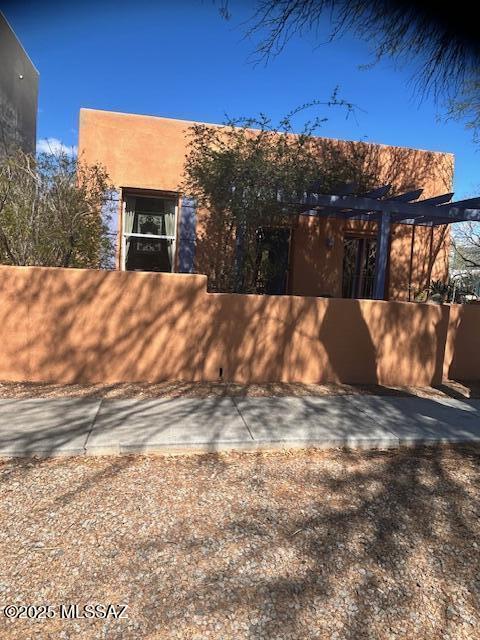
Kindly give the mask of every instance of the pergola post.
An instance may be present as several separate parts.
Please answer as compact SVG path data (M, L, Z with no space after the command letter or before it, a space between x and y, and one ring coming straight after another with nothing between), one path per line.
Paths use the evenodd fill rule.
M383 300L385 297L385 288L388 260L390 232L390 213L381 213L380 220L378 225L377 244L377 250L375 272L373 298L379 300Z

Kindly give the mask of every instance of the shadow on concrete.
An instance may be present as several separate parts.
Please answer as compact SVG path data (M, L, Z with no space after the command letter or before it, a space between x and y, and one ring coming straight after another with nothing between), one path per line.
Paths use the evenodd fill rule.
M126 453L197 453L296 447L394 447L404 444L475 441L480 439L480 400L441 397L433 398L343 395L322 398L310 396L261 398L235 397L215 397L200 399L113 400L71 399L0 400L0 454L4 456L55 455L98 455Z

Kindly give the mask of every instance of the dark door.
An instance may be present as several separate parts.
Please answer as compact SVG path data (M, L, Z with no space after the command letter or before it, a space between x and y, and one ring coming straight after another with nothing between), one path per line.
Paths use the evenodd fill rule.
M281 295L286 293L288 272L290 240L291 232L290 228L276 228L264 227L257 230L257 266L256 289L258 293L273 295Z
M342 294L344 298L372 298L374 282L376 259L376 251L377 243L376 238L362 237L346 237L344 240L344 248L343 271Z

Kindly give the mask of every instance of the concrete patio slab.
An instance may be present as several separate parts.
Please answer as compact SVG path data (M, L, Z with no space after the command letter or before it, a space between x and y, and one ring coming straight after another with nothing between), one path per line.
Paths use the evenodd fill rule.
M129 452L180 451L192 450L199 451L215 451L234 448L248 448L252 441L251 436L234 403L231 398L194 399L163 399L154 400L104 400L96 418L94 427L87 443L87 455Z
M348 396L332 396L328 397L290 397L248 398L234 399L255 440L262 443L282 443L291 446L301 446L307 444L318 446L374 446L378 447L399 446L398 437L383 425L377 423L369 416L350 404Z
M459 442L480 441L480 400L460 400L447 398L379 397L370 396L360 397L350 396L351 406L363 412L378 426L388 429L398 437L401 444L427 442Z
M100 404L100 400L78 398L80 399L38 399L16 400L0 399L0 456L23 456L36 455L40 456L84 454L86 442Z

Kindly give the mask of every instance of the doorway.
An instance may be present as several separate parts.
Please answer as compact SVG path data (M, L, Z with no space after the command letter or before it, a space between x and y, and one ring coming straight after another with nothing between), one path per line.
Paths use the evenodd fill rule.
M291 229L280 227L262 227L257 230L256 276L256 292L260 294L275 295L284 295L287 291Z
M342 287L342 296L345 298L373 298L377 246L377 242L376 238L370 237L362 237L346 236L344 240L343 274Z

